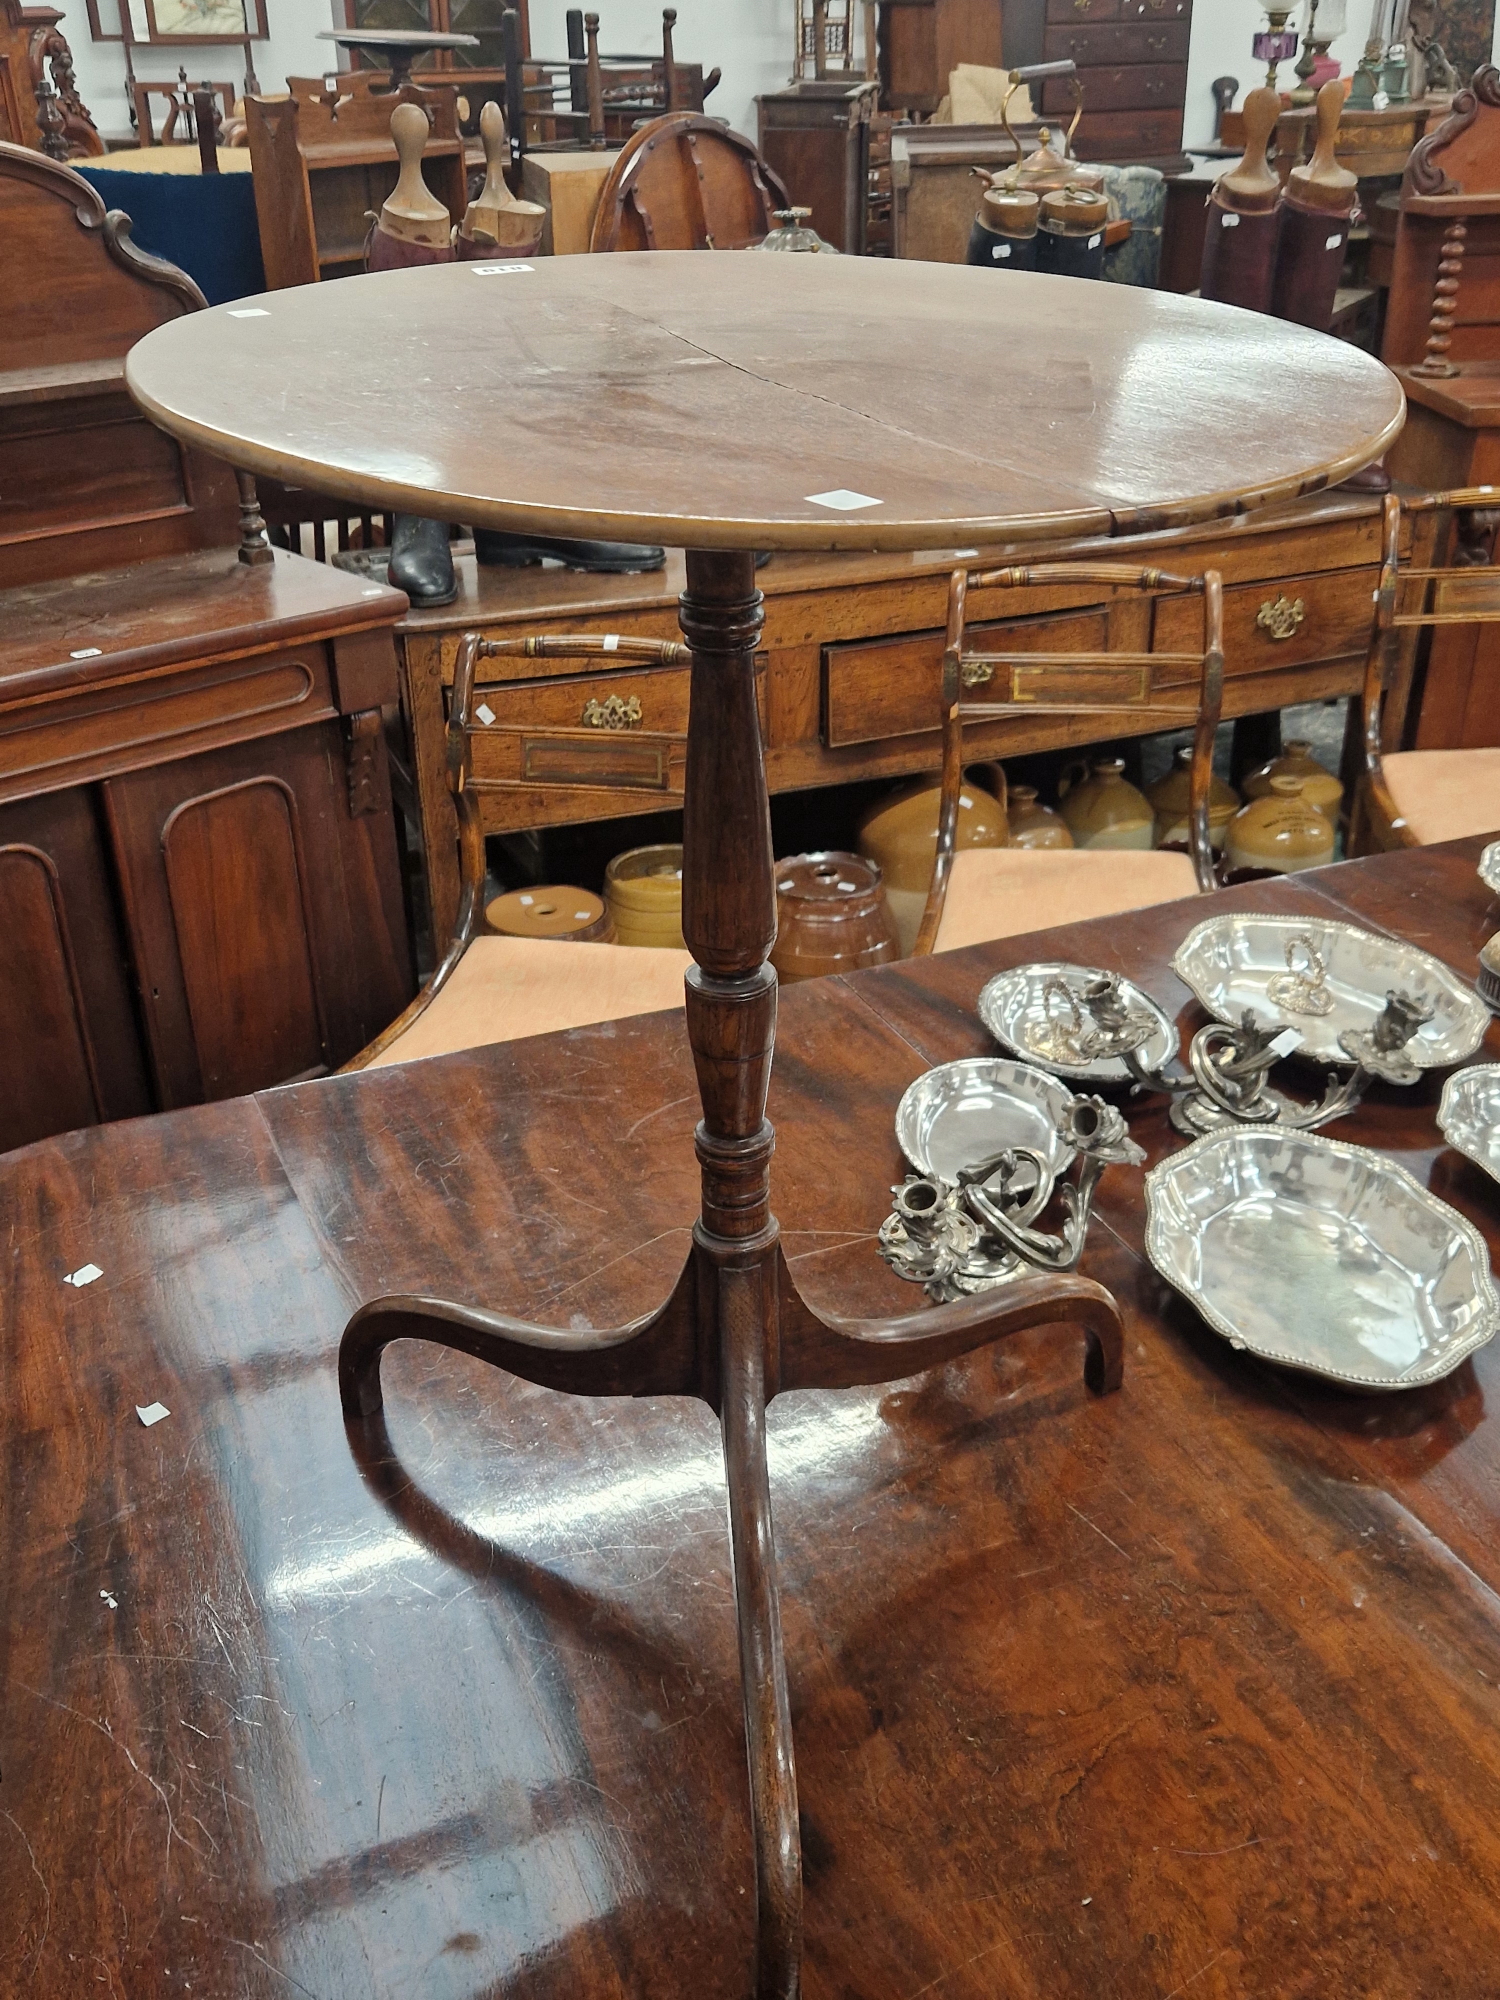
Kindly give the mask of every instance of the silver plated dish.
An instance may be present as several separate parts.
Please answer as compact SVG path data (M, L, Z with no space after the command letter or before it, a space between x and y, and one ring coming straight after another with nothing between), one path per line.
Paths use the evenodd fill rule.
M1231 1345L1292 1368L1372 1391L1412 1387L1440 1379L1500 1330L1500 1307L1483 1238L1471 1224L1382 1155L1317 1135L1268 1127L1237 1127L1201 1138L1147 1173L1147 1249L1151 1263Z
M1342 1040L1345 1035L1369 1035L1392 990L1403 991L1432 1012L1402 1051L1417 1069L1451 1066L1475 1053L1489 1025L1490 1013L1476 994L1433 956L1403 941L1345 922L1303 917L1227 913L1204 921L1192 930L1174 955L1173 968L1203 1006L1220 1021L1235 1026L1245 1011L1294 1025L1303 1039L1298 1053L1331 1065L1351 1062ZM1309 942L1317 954L1329 1006L1323 1011L1283 1011L1271 989L1284 990L1290 968L1299 963Z
M1500 1181L1500 1064L1470 1066L1447 1079L1438 1111L1438 1126L1449 1145L1480 1166L1494 1178Z
M1479 859L1477 872L1483 884L1495 894L1500 894L1500 841L1495 841L1486 845Z
M1055 1179L1063 1174L1076 1156L1062 1135L1073 1099L1067 1088L1042 1070L1007 1058L967 1058L938 1066L915 1080L903 1095L896 1113L896 1139L915 1173L956 1183L960 1175L1009 1148L1023 1148L1039 1156Z
M1061 1012L1056 987L1063 986L1079 1000L1088 983L1105 976L1096 969L1057 961L1025 965L996 975L983 986L976 1005L981 1021L994 1038L1022 1060L1058 1075L1096 1084L1127 1084L1133 1079L1125 1061L1119 1056L1072 1062L1055 1054ZM1132 1012L1151 1018L1153 1030L1138 1051L1147 1068L1162 1069L1178 1051L1177 1028L1160 1004L1123 976L1118 981L1119 992Z

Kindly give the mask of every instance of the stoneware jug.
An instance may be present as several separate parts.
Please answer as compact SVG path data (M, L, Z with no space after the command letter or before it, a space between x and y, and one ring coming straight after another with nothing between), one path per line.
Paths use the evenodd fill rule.
M1073 848L1074 842L1066 822L1059 813L1040 804L1036 787L1018 784L1009 787L1008 808L1010 831L1009 846L1016 848L1043 849Z
M1084 767L1076 765L1065 768L1059 787L1062 812L1076 847L1145 850L1151 848L1155 818L1147 798L1124 778L1124 760L1114 758L1091 761L1088 776L1075 783L1071 772Z
M1287 873L1323 865L1333 860L1334 828L1327 818L1306 800L1300 777L1282 774L1271 778L1267 795L1249 800L1229 823L1225 856L1230 870L1253 869Z
M879 867L861 856L840 851L823 851L783 859L775 867L778 934L770 957L781 981L787 983L894 961L900 956L899 940L885 903Z
M941 787L924 777L875 802L861 817L857 829L857 851L881 870L888 906L900 940L902 955L909 955L914 945L933 871ZM1010 843L1006 803L971 781L967 772L960 793L956 847L1004 847Z
M1172 770L1148 789L1147 796L1155 814L1154 840L1157 846L1172 843L1188 844L1189 838L1188 822L1191 797L1192 745L1182 745L1177 749ZM1215 776L1211 780L1209 808L1210 843L1215 852L1222 850L1228 825L1240 804L1240 798L1233 788Z
M1292 739L1286 743L1281 754L1249 775L1243 782L1246 799L1265 797L1270 793L1272 779L1279 775L1293 776L1302 780L1304 798L1333 823L1337 821L1343 798L1343 788L1338 779L1312 756L1310 743L1303 739Z

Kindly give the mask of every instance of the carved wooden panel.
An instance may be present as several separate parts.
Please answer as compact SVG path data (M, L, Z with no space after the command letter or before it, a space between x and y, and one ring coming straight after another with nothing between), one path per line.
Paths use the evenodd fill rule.
M109 779L102 788L141 986L142 1012L160 1102L171 1107L267 1087L322 1065L335 1069L390 1022L411 996L411 972L390 814L350 816L347 761L340 724L330 721ZM385 787L384 745L376 740L377 782Z
M265 776L186 800L170 815L162 832L162 848L191 1026L206 1099L214 1100L260 1087L268 1077L286 1078L323 1063L325 1040L312 957L306 869L294 794L283 779Z
M86 791L71 791L0 807L0 1014L0 1151L102 1119L141 1115L152 1107L126 952L93 799Z
M57 1131L96 1122L101 1114L94 1054L90 1043L58 870L48 854L27 844L0 845L0 923L8 945L0 961L0 1047L7 1052L0 1066L0 1142L14 1147Z

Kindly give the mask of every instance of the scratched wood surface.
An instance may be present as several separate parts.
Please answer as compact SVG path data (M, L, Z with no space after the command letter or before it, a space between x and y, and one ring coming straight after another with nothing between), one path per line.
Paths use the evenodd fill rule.
M969 267L854 258L764 258L645 252L503 264L450 264L371 276L357 288L310 284L192 315L137 342L125 370L131 395L164 430L248 469L372 505L535 534L617 536L689 548L901 550L965 542L1141 532L1212 519L1323 489L1380 456L1402 427L1405 397L1390 371L1345 343L1209 301L1024 273L1000 289ZM1296 425L1266 422L1297 384Z
M698 1193L689 1140L697 1103L681 1021L668 1015L297 1088L48 1142L0 1161L6 1283L0 1293L0 1990L25 1994L405 1996L742 1996L753 1898L718 1432L701 1405L580 1403L514 1384L465 1358L396 1347L385 1364L391 1464L355 1462L338 1414L335 1347L349 1312L381 1291L431 1289L545 1320L611 1320L656 1304L679 1270ZM768 1420L807 1864L805 1992L817 2000L1438 1995L1489 2000L1500 1955L1500 1472L1493 1346L1434 1388L1386 1399L1349 1397L1234 1355L1143 1264L1140 1175L1111 1170L1083 1268L1118 1294L1130 1326L1123 1392L1088 1397L1071 1346L1039 1334L888 1390L783 1397ZM1193 1025L1198 1011L1166 964L1203 906L1188 904L788 991L772 1094L775 1205L807 1296L844 1312L911 1307L870 1241L899 1168L891 1122L900 1091L930 1063L989 1048L972 1006L990 972L1040 954L1120 967ZM1464 974L1499 917L1465 842L1233 892L1238 906L1344 913L1413 938ZM1337 1134L1381 1144L1500 1243L1500 1189L1440 1146L1432 1078L1410 1093L1377 1092ZM1154 1159L1175 1141L1150 1109L1131 1116ZM133 1408L159 1398L173 1414L147 1430ZM76 1291L60 1279L89 1260L105 1275Z

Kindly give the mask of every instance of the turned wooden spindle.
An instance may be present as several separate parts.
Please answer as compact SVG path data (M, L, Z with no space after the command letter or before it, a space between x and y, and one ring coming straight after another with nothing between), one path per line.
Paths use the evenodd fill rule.
M510 152L503 110L497 102L489 101L483 106L480 116L480 134L486 158L486 179L478 197L469 203L455 236L454 247L459 259L466 260L493 255L498 249L517 256L533 255L540 243L547 213L543 205L517 199L511 192L504 175Z
M1448 377L1459 373L1457 365L1448 359L1466 248L1467 222L1455 217L1448 225L1440 250L1437 278L1424 356L1412 372L1429 377Z
M260 508L254 475L237 469L235 475L238 487L240 539L237 559L250 567L273 563L275 556L269 537L266 523Z
M1331 326L1351 228L1357 206L1357 176L1337 163L1336 145L1343 104L1343 85L1334 79L1323 86L1317 97L1317 142L1311 160L1292 169L1286 187L1271 309L1277 317L1326 331Z
M588 142L591 149L602 149L606 143L602 76L598 48L599 17L597 13L585 13L587 99L589 128Z
M677 16L675 8L665 8L663 12L663 29L664 97L665 109L669 113L682 108L679 97L673 43L673 30Z
M1243 109L1246 145L1242 159L1216 181L1209 200L1209 218L1204 240L1200 287L1203 297L1264 312L1270 308L1274 285L1277 247L1282 223L1282 192L1279 178L1267 160L1267 149L1282 108L1276 92L1261 86L1247 95Z

